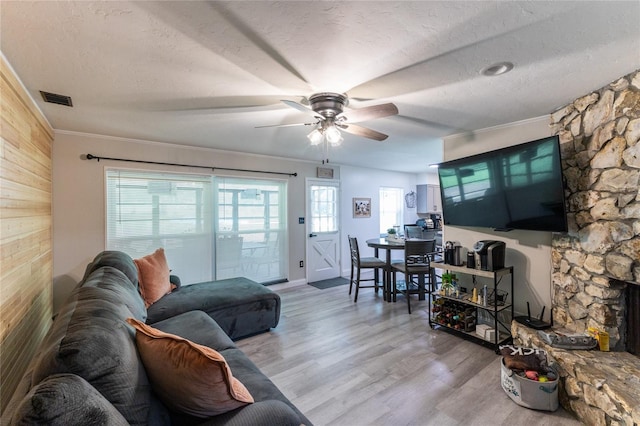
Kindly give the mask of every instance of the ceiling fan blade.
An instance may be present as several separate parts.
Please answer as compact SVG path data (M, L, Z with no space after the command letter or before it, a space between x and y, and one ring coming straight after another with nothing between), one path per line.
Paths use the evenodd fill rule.
M281 100L281 103L282 102L289 106L302 112L304 112L311 115L316 118L324 122L325 118L326 117L324 117L310 108L294 101L286 100Z
M398 115L393 118L407 121L437 129L450 130L455 129L455 133L461 133L471 131L466 129L460 128L455 128L445 124L427 120L411 116L405 115Z
M320 122L315 122L313 123L299 123L289 124L271 125L255 126L255 128L260 128L279 127L286 127L303 126L307 126L316 125Z
M379 141L383 141L388 138L388 135L379 132L368 128L357 125L345 123L343 123L338 126L346 132L356 135Z
M280 101L284 95L279 95L230 96L177 98L162 100L164 101L136 102L132 102L130 105L154 112L206 112L210 111L215 113L217 111L228 112L248 110L270 109L282 107Z
M365 121L373 119L396 115L398 114L398 108L392 103L387 103L376 105L355 109L351 109L340 114L339 114L338 118L342 118L349 123L353 123Z

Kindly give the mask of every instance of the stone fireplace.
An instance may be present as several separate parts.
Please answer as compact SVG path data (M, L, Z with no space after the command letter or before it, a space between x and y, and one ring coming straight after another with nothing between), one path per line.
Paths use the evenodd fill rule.
M611 352L565 350L548 346L534 330L513 322L512 333L516 344L544 348L558 367L561 376L560 401L564 408L573 412L580 420L589 425L640 425L640 358L637 351L640 314L638 299L640 282L640 69L594 92L580 98L551 115L552 132L560 137L563 172L566 180L566 196L568 212L569 232L565 234L554 234L552 238L552 278L554 327L583 334L591 327L609 333Z
M625 306L627 311L626 350L640 357L640 286L629 284L626 290L626 304Z
M582 97L551 115L553 132L560 136L562 161L566 184L569 230L568 234L554 234L552 239L553 285L554 324L582 334L591 326L609 333L611 350L618 351L626 350L628 310L626 304L626 285L640 285L640 139L640 72L636 71L595 92Z

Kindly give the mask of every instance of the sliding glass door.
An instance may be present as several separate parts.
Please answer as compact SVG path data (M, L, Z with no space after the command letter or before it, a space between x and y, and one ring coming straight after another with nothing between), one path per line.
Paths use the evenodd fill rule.
M241 275L259 282L273 282L286 280L288 268L286 250L287 233L286 202L286 181L277 181L219 177L214 180L215 189L216 277L220 279Z
M211 280L214 272L211 260L213 255L212 198L211 176L122 170L106 170L106 249L124 251L135 259L151 253L160 247L164 248L172 273L179 276L184 283L192 283Z
M121 250L136 258L152 253L158 247L164 248L173 274L179 275L184 284L241 276L263 283L286 280L288 271L287 258L286 181L215 177L208 175L198 175L109 169L106 173L106 247L110 250Z

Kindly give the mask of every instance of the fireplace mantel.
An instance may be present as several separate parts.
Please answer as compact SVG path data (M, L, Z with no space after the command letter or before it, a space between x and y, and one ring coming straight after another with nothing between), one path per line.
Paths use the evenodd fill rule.
M585 351L581 350L570 351L549 346L536 331L513 320L511 330L515 345L526 347L534 347L544 349L547 353L549 361L556 364L560 377L559 401L566 410L575 414L578 419L588 425L608 425L612 424L629 425L640 425L640 358L625 352L602 352L598 350Z

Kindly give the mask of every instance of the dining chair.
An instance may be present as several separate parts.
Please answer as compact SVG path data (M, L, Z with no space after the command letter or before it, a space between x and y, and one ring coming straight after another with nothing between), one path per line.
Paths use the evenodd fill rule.
M404 234L405 238L417 238L422 239L423 237L423 229L421 226L415 225L404 225Z
M374 270L379 269L383 271L386 265L386 262L376 257L360 257L357 238L355 237L348 236L351 256L351 273L349 291L349 295L351 295L353 286L355 285L355 291L354 302L357 302L360 287L361 288L375 288L376 295L379 290L379 284L375 277L379 274L374 274L374 278L361 278L361 271L369 269ZM360 282L373 281L373 285L362 286ZM382 275L384 278L384 271ZM387 286L383 284L383 287ZM387 291L383 288L383 291Z
M408 311L411 315L411 294L419 294L421 300L427 292L430 294L433 289L435 278L435 269L430 266L435 252L435 240L405 240L404 257L404 262L400 263L392 263L391 267L392 271L392 286L391 295L395 303L397 294L403 294L407 301ZM399 288L397 284L397 272L404 274L405 278L405 283L404 288ZM417 282L413 280L417 278Z

